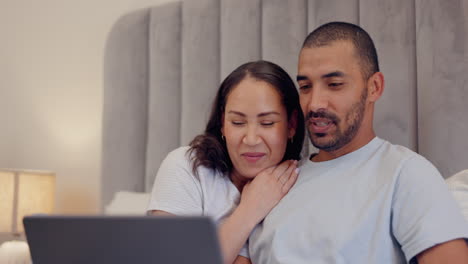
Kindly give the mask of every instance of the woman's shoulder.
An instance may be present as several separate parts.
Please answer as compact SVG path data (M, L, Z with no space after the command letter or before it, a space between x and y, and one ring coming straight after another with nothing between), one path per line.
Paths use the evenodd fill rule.
M188 146L182 146L180 147L175 149L168 153L163 162L162 165L174 166L182 168L187 169L191 168L192 160L191 162L190 147Z
M190 146L182 146L180 147L175 149L168 153L166 159L183 160L184 159L188 160L190 159L188 155L189 155Z
M193 166L195 154L196 150L192 150L189 146L182 146L170 152L167 156L165 162L166 163L174 164L175 165L186 170L196 178L202 181L211 180L215 177L219 176L218 173L214 170L201 165L196 168L196 173L193 173Z

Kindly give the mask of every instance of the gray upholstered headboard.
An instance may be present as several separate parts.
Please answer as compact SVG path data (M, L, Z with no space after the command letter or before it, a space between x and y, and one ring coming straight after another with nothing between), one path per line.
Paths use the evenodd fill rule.
M169 151L179 146L188 144L195 135L202 132L207 119L211 101L221 80L236 67L245 62L260 59L270 60L282 66L295 78L298 53L306 34L322 23L335 20L357 23L367 30L375 40L382 70L386 78L386 91L377 104L375 128L379 136L418 151L430 160L447 176L466 168L468 145L466 137L468 129L468 73L468 1L406 0L232 0L187 0L136 11L121 18L114 26L108 38L105 58L103 135L102 186L103 204L107 204L116 190L142 191L150 189L160 163Z

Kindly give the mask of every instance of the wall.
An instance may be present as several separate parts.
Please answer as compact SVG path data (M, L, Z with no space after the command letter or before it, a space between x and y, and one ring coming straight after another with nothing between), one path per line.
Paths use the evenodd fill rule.
M101 146L102 95L102 68L105 41L111 27L120 16L136 9L174 0L84 0L78 1L58 0L29 1L25 0L1 0L0 7L0 77L0 168L19 168L51 170L57 173L56 212L61 213L94 213L100 210L100 168Z

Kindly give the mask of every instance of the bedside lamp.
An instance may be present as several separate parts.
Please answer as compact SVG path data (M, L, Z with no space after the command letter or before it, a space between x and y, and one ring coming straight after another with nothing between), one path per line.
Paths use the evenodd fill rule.
M21 170L0 169L0 233L7 233L19 239L24 232L22 220L24 216L34 214L49 214L53 213L55 196L55 173L43 171ZM11 260L7 263L15 263L14 260L19 260L19 254L26 255L21 257L30 259L28 246L25 241L9 241L0 245L0 262L7 260ZM24 260L17 263L24 263Z

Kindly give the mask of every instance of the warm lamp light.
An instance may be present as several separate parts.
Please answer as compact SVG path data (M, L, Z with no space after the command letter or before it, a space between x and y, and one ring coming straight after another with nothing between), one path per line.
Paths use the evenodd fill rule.
M0 169L0 213L0 233L10 233L17 236L21 235L24 231L22 220L24 216L34 214L52 214L54 209L55 189L55 173L42 171L16 170Z
M9 233L16 237L20 237L24 230L22 221L24 216L34 214L52 214L54 207L55 183L55 175L51 172L40 171L20 170L0 169L0 233ZM0 245L0 263L31 263L28 244L24 241L9 241Z

